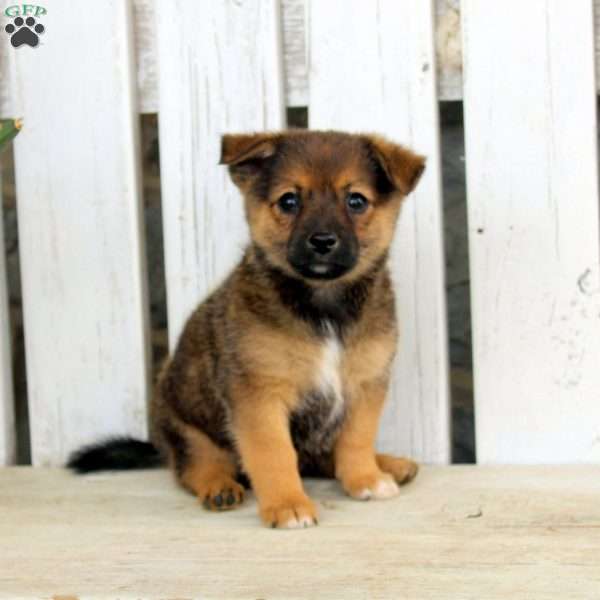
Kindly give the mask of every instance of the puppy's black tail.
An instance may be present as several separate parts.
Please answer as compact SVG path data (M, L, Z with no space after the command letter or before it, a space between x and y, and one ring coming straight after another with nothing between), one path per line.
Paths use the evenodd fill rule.
M80 474L106 470L125 470L154 468L160 466L163 462L160 454L153 444L127 437L121 437L110 439L84 447L72 453L67 463L67 467Z

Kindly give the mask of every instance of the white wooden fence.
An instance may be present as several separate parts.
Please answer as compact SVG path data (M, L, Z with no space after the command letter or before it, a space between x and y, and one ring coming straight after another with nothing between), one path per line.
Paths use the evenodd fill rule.
M509 0L493 3L476 0L312 0L137 1L109 0L81 5L73 0L46 0L42 46L12 49L5 34L0 44L0 116L23 116L26 124L14 144L20 236L32 457L35 465L62 464L70 449L109 433L146 434L149 365L146 275L140 192L137 113L158 111L170 343L174 344L186 315L236 261L247 238L239 197L217 160L221 132L285 128L285 106L308 106L310 127L379 131L428 155L428 169L422 183L405 205L392 258L403 330L393 387L380 438L381 447L439 464L450 461L448 366L442 227L438 99L464 97L474 344L477 455L480 462L594 462L600 459L600 223L598 206L593 1ZM0 262L0 465L15 458L4 268ZM460 56L459 8L462 15L463 60Z

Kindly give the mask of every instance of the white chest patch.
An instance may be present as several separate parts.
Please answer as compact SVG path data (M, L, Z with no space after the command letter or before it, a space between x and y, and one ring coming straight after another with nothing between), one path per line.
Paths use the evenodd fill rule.
M323 343L321 356L317 364L316 383L317 390L327 397L333 397L333 403L331 413L331 419L335 418L341 411L343 407L343 389L341 375L341 365L343 354L343 348L340 340L330 323L326 323L326 328L327 333Z

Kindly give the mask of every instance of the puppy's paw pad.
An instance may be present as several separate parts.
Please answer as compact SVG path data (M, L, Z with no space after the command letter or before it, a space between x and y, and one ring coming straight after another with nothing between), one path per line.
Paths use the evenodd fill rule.
M290 499L275 503L271 503L260 510L260 514L263 521L266 525L273 528L292 529L307 528L318 524L317 517L317 509L313 502L307 497L299 497L294 499Z
M347 484L344 486L349 495L359 500L382 499L387 499L397 496L400 492L398 485L390 475L381 473L382 474L362 478L349 485Z

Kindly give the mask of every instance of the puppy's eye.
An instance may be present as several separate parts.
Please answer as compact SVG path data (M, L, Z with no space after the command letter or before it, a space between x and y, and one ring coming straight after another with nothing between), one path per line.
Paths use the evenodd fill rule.
M299 196L295 193L291 192L287 192L280 197L278 201L278 205L281 211L286 214L297 214L300 209L300 200Z
M346 203L350 211L357 214L364 213L368 207L368 201L361 193L353 192L348 195L346 199Z

